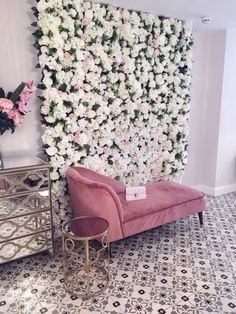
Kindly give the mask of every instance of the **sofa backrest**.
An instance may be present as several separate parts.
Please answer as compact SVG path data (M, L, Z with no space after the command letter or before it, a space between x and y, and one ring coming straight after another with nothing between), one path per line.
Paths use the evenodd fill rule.
M117 194L125 192L126 186L121 182L117 180L107 176L101 174L95 171L82 167L73 167L74 171L75 169L79 175L88 180L87 183L88 184L93 182L102 183L107 185L111 187Z
M67 169L67 179L70 197L70 204L75 217L84 216L93 216L102 217L109 222L109 239L112 241L123 238L122 224L123 218L123 210L119 199L115 189L118 191L125 189L125 186L117 181L101 175L91 170L80 167L71 167ZM114 187L111 187L112 183Z

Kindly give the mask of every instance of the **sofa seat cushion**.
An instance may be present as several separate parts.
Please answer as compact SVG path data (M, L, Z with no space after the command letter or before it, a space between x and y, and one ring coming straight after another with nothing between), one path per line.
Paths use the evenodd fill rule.
M197 212L201 210L197 208L197 204L203 204L196 201L200 199L204 198L203 193L189 187L170 181L159 181L161 182L150 183L146 185L147 198L142 200L126 201L125 198L125 193L117 194L120 200L124 211L123 214L124 219L122 220L125 222L160 211L167 209L171 207L183 204L190 201L189 207L193 207L192 212Z

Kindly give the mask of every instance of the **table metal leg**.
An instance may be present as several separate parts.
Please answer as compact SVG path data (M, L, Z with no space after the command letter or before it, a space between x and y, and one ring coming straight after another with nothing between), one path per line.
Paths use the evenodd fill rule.
M85 268L87 279L87 295L89 295L90 291L90 279L89 275L90 271L90 265L89 248L89 240L84 240L84 246L85 262Z

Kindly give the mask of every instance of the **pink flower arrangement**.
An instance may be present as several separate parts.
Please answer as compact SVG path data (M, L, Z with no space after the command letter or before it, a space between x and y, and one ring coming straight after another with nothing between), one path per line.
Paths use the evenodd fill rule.
M22 124L24 115L29 111L26 106L30 100L32 92L33 94L36 90L37 87L33 86L33 82L22 82L16 89L14 92L9 92L6 97L4 90L0 87L0 134L3 135L5 131L9 130L13 133L16 127Z

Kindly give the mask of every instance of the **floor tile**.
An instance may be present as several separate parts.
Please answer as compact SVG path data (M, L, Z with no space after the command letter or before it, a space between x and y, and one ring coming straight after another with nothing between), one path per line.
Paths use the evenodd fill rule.
M38 314L42 313L53 314L114 314L121 313L144 314L148 313L159 314L224 314L229 313L236 314L236 192L217 197L207 196L207 210L204 214L204 228L200 227L197 215L193 215L120 241L112 244L112 258L110 264L111 279L108 288L100 295L87 300L70 296L64 289L63 264L60 239L56 240L56 253L53 258L46 252L27 257L17 261L0 265L0 314Z

